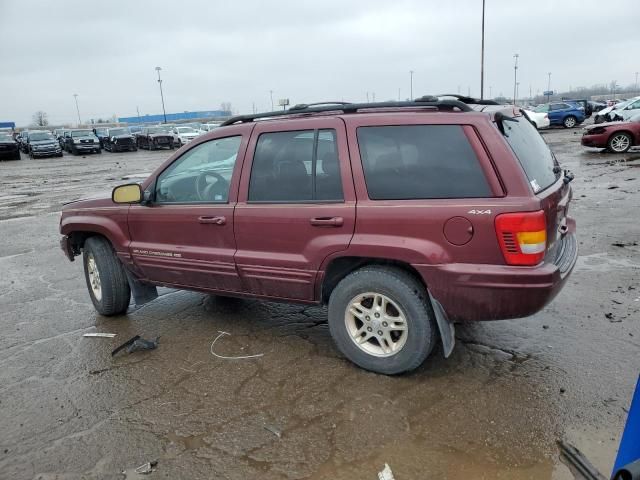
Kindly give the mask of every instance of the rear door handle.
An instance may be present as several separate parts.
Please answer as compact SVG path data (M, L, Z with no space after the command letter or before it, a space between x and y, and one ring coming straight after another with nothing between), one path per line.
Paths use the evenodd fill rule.
M341 217L316 217L310 219L311 226L319 226L338 227L342 226L345 220Z
M224 225L226 224L226 218L223 216L200 216L198 219L199 223L205 224Z

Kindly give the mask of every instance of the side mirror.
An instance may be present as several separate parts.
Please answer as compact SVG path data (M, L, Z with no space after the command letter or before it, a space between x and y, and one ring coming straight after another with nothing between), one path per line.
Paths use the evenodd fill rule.
M143 195L142 189L140 184L135 183L133 184L128 184L119 186L114 188L112 192L112 202L119 204L130 204L139 203L142 201Z

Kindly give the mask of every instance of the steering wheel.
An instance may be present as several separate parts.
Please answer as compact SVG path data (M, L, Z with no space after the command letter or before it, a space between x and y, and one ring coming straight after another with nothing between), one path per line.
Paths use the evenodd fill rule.
M220 191L224 192L228 191L229 183L222 175L214 171L203 171L198 176L196 180L196 191L199 199L205 201L210 200L214 200L215 191ZM210 176L216 178L216 182L213 184L209 184L206 178Z

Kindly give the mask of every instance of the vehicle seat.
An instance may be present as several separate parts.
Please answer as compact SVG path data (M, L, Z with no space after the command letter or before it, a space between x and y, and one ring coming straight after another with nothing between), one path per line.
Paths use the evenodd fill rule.
M269 196L276 200L286 201L311 200L310 176L307 171L303 162L299 160L284 160L275 164L274 169L274 182L272 187L274 190Z
M343 196L341 180L339 168L338 156L333 152L326 152L322 159L322 168L324 175L316 177L316 199L321 200L342 200Z

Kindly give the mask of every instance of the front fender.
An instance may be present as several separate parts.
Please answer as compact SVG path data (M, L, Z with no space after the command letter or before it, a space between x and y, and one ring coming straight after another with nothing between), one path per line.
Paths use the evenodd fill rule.
M98 214L94 211L88 212L70 212L67 214L63 213L60 224L60 233L64 235L70 235L77 232L90 232L100 234L109 240L113 247L118 252L128 252L129 244L126 209L124 212L120 211L103 214Z

